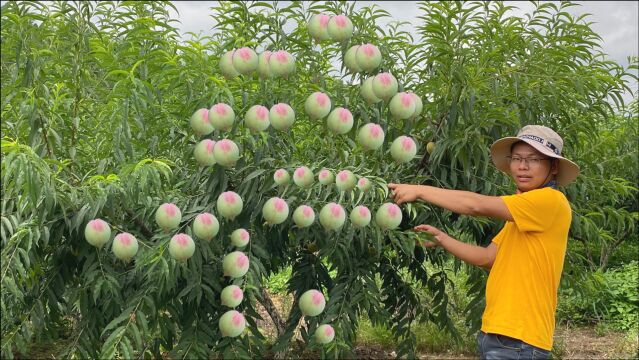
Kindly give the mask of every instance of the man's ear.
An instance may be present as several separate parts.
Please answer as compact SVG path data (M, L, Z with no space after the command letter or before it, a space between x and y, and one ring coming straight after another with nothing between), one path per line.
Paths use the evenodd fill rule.
M559 166L559 160L557 159L553 159L551 163L551 174L553 175L557 175L559 170L558 168Z

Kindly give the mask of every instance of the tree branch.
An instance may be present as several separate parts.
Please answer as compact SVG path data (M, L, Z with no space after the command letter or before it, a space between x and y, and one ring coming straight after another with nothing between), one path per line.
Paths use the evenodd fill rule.
M274 304L269 294L264 287L261 291L262 300L261 303L273 321L277 332L278 337L284 333L285 329L285 324L282 318Z

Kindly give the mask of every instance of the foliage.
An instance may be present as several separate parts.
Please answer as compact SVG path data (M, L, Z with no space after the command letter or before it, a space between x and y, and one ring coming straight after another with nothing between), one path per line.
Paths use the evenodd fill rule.
M632 330L637 328L639 311L639 293L637 288L639 272L637 261L633 261L618 268L602 272L585 273L582 277L582 286L578 288L565 288L560 292L562 301L559 302L558 315L560 321L579 324L605 323L621 330Z
M397 357L414 357L417 323L430 321L458 337L458 331L451 317L450 281L444 268L446 255L439 251L425 253L408 229L419 223L430 223L463 240L485 245L501 225L478 218L458 216L418 203L405 207L402 229L384 232L373 226L360 230L347 225L339 233L327 233L318 226L296 230L289 219L281 225L266 228L258 211L269 197L282 196L292 205L307 204L316 209L333 200L349 209L360 203L375 208L388 199L387 181L423 183L497 195L513 191L510 182L490 166L486 148L492 141L530 123L549 125L565 136L566 156L582 163L583 175L565 191L576 212L572 235L614 252L616 241L627 241L637 216L635 168L636 108L620 120L614 113L631 74L617 64L603 59L598 38L583 18L574 18L563 11L573 3L538 3L531 17L505 17L508 7L498 2L422 2L417 39L396 22L383 29L376 22L390 15L374 5L355 11L353 2L293 3L284 6L262 2L221 2L210 8L217 32L182 42L168 15L169 2L126 2L6 2L2 7L2 215L1 220L2 256L2 358L12 357L14 349L24 354L30 341L57 339L68 316L77 321L67 348L59 355L72 358L158 357L167 350L172 358L202 357L249 358L269 351L284 351L298 329L305 345L327 357L348 356L359 317L366 313L373 324L390 328L397 341ZM391 120L386 105L367 106L358 95L363 75L344 75L344 68L334 69L349 44L312 43L305 26L312 13L348 14L357 29L350 44L374 43L383 53L382 69L392 71L404 89L413 91L424 98L424 112L416 121ZM197 139L187 125L193 111L219 102L229 103L240 117L253 104L290 103L298 117L290 133L249 133L240 120L229 135L240 147L243 156L233 169L198 167L191 154ZM216 242L198 244L195 255L185 264L176 263L166 252L170 236L154 226L153 213L163 202L175 202L184 216L179 231L190 233L190 223L199 212L213 211L218 194L229 189L243 196L245 211L233 221L223 220ZM329 299L324 313L299 325L302 316L295 301L283 332L270 350L256 324L264 279L290 266L289 291L296 296L311 288L322 289ZM219 291L231 281L222 276L221 257L231 249L228 235L239 226L251 230L252 241L246 251L252 264L246 277L232 282L243 287L245 299L239 309L248 318L248 336L232 339L220 337L216 322L226 310L219 303ZM312 91L325 91L336 105L348 107L356 118L354 128L371 121L383 125L388 142L373 156L354 146L355 130L344 136L332 136L323 124L305 117L302 103ZM258 51L284 49L296 56L297 73L290 79L261 80L251 75L225 80L216 65L223 52L243 46L253 47ZM314 169L349 170L374 182L371 194L338 193L334 187L276 188L271 173L280 166L291 170L303 164ZM107 220L115 232L128 231L142 243L133 263L117 262L107 249L96 250L83 239L84 225L96 216ZM484 271L470 268L467 286L472 297L467 304L469 331L478 329L482 307ZM402 134L409 134L420 144L419 161L400 166L389 160L388 143ZM321 349L312 339L313 330L322 322L333 323L337 340ZM438 143L430 157L423 145L432 139ZM609 166L599 167L602 153L610 157ZM428 294L429 303L420 301L423 290ZM579 267L581 259L569 259L569 263ZM225 136L215 131L213 140Z

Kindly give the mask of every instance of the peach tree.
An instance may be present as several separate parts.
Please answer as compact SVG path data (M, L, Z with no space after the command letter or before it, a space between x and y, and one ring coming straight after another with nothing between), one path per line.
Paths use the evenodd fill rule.
M529 123L547 124L566 136L568 155L589 146L614 115L612 104L624 109L620 95L627 87L627 69L594 55L600 50L597 36L582 20L566 16L562 5L541 4L527 17L504 17L508 9L502 3L420 2L415 34L377 6L361 7L345 2L307 3L221 2L210 7L215 32L181 39L169 16L170 2L78 3L7 2L2 8L2 357L27 353L29 342L70 338L61 356L74 358L161 357L165 351L173 358L248 358L267 353L290 357L293 339L324 357L341 357L351 353L360 315L391 329L398 342L397 357L415 357L415 323L430 321L460 337L449 313L458 306L450 297L449 258L440 250L425 251L412 226L428 222L463 240L486 245L500 226L480 218L461 217L419 202L399 207L389 202L387 182L424 183L497 195L512 191L510 182L489 165L487 148L491 141ZM633 226L637 209L627 205L637 188L626 172L610 179L597 171L597 159L586 158L585 175L565 191L575 206L574 233L585 239L602 234L621 234ZM289 266L293 269L287 287L294 300L286 318L278 312L264 287L265 279ZM470 300L463 310L469 334L478 329L482 308L483 270L468 268ZM275 324L276 338L269 340L258 325L261 320ZM597 223L592 212L616 219ZM606 199L592 206L590 198Z

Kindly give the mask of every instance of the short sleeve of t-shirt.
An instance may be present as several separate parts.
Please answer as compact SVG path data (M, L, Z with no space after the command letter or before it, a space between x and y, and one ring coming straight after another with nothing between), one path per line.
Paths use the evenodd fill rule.
M498 245L500 245L501 242L505 234L506 230L506 226L504 226L501 230L492 240L492 242Z
M553 224L560 204L556 195L557 190L549 188L538 189L515 195L502 196L502 197L512 216L515 224L520 232L539 232L544 231Z

